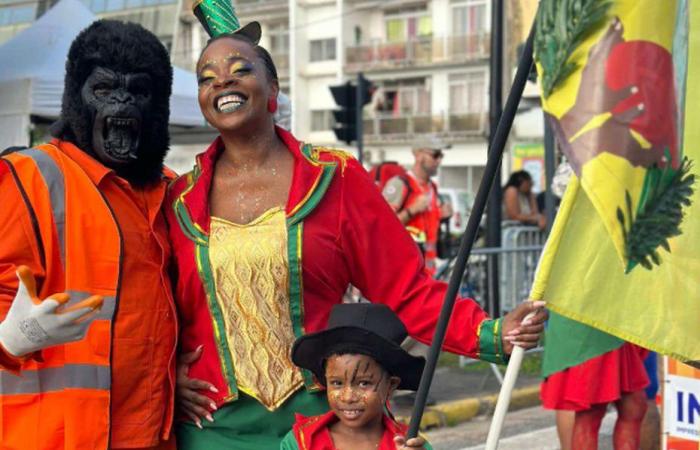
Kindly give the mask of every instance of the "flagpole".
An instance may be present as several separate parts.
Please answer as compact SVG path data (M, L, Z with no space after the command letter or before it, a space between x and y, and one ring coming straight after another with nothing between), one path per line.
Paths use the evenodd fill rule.
M524 348L515 345L506 370L494 413L487 438L485 450L496 450L499 442L500 436L514 386L518 376L524 354ZM532 313L525 318L532 316Z
M453 309L459 287L472 249L491 188L496 180L503 153L533 61L533 47L534 23L518 63L517 71L501 117L491 143L487 162L467 225L466 230L461 240L459 252L449 283L428 355L425 367L417 393L407 435L409 439L417 436L419 427L424 411L428 393ZM517 354L517 346L513 352Z

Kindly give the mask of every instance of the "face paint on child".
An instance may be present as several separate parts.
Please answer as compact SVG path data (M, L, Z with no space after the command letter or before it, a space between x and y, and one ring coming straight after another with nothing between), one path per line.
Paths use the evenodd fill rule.
M385 403L398 383L398 377L390 377L380 365L370 356L355 354L346 354L344 355L334 355L328 358L326 365L327 394L330 407L343 425L352 428L369 428L381 426Z

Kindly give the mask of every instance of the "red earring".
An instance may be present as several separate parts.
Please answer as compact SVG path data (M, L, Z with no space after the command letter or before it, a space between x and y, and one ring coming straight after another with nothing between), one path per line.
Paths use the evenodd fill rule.
M270 98L268 101L267 108L269 112L273 114L277 111L278 107L277 99L275 98Z

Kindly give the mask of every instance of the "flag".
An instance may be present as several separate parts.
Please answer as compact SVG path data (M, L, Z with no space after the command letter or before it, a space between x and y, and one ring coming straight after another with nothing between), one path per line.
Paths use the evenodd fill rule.
M558 142L574 171L542 256L531 293L533 298L546 300L552 313L545 340L545 375L570 367L615 348L628 341L684 361L700 361L700 206L696 182L700 157L700 3L683 0L542 0L537 19L535 50L544 109Z

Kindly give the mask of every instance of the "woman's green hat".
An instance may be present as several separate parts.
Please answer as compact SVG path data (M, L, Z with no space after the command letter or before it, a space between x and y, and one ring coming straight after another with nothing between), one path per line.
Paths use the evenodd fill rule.
M230 0L195 0L193 7L193 12L211 38L215 38L223 34L239 34L251 40L254 44L258 44L261 36L261 29L260 24L256 21L250 22L242 28Z

